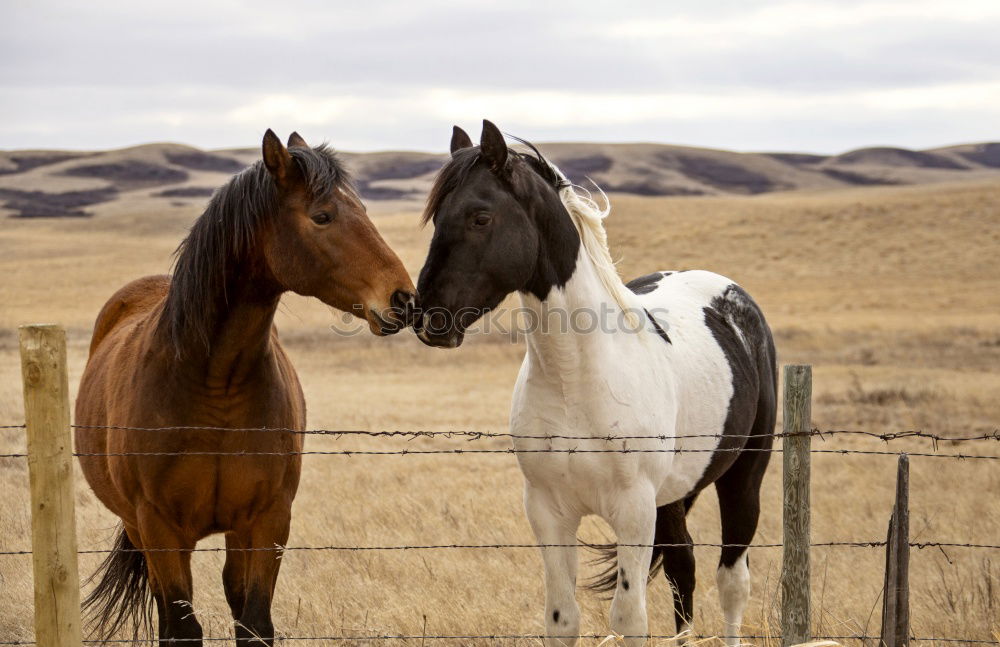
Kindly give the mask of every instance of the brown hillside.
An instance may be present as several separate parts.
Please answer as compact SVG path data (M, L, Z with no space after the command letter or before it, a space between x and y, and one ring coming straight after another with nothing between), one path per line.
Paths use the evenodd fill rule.
M588 186L591 179L605 191L646 196L747 195L795 190L817 190L869 185L902 185L1000 178L1000 143L972 144L926 151L882 147L861 149L831 157L798 153L752 153L656 144L551 143L539 146L574 182ZM34 151L0 151L0 212L15 217L86 216L94 212L91 206L129 196L153 200L166 207L200 203L231 175L260 157L257 148L208 151L177 144L159 143L103 152ZM423 200L447 155L399 150L372 153L342 153L365 199L408 203Z

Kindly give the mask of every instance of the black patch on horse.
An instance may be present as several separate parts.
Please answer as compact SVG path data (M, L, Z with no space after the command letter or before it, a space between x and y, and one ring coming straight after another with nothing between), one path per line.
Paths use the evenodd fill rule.
M641 295L650 293L656 290L659 282L666 274L657 271L653 273L638 277L628 282L626 285L633 293Z
M650 314L648 310L644 309L644 312L652 324L657 334L668 344L672 344L671 340L667 334L659 324L659 322Z
M725 355L732 373L733 392L718 449L695 488L694 493L717 480L741 456L736 450L746 446L756 418L760 389L773 379L774 349L770 331L759 308L750 295L733 283L720 295L712 299L709 306L703 308L704 321Z

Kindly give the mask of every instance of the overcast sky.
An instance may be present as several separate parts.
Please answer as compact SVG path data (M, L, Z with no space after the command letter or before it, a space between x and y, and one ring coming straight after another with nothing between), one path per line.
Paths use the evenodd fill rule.
M735 149L836 152L867 145L922 147L1000 139L1000 0L812 0L808 1L662 0L648 2L505 0L499 9L451 0L355 0L339 2L172 0L168 2L0 0L0 148L99 148L172 140L207 148L256 146L267 126L284 135L296 128L309 140L327 140L342 150L446 149L452 123L459 123L478 136L480 119L490 118L508 132L543 141L654 141Z

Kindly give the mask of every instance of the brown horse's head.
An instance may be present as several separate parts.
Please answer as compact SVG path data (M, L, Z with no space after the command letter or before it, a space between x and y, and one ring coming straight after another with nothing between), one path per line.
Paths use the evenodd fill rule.
M411 279L397 256L382 238L369 218L357 193L333 152L323 146L312 148L296 133L291 134L287 149L269 128L263 139L263 163L277 187L277 206L265 243L264 255L271 274L284 288L306 296L312 296L335 308L365 318L375 335L393 334L411 323L415 310L415 290Z

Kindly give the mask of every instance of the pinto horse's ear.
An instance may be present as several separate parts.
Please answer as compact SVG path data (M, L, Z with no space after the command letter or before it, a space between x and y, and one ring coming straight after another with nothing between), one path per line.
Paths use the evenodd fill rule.
M453 156L459 150L472 147L473 143L470 137L463 129L456 125L453 128L453 132L450 144L450 152Z
M481 153L483 157L488 163L493 172L498 172L504 169L508 158L508 149L501 131L491 122L484 119L480 145Z
M265 166L278 185L283 187L288 185L294 170L294 163L287 149L272 130L268 129L264 136L262 146L262 155Z
M287 146L288 148L295 147L300 147L307 148L309 147L305 140L297 132L293 132L288 139Z

